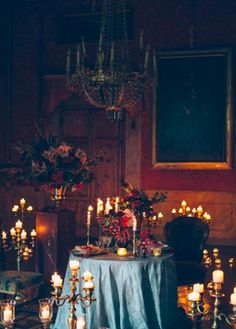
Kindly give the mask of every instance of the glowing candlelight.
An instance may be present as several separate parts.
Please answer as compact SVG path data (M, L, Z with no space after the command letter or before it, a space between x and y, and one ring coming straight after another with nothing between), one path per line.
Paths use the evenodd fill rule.
M30 235L32 236L30 237L36 237L37 234L34 228L33 230L32 230Z
M5 239L7 239L7 235L5 231L2 231L2 237L3 241Z
M8 308L10 307L8 305L3 311L3 321L6 322L11 322L13 319L13 313L12 309Z
M192 212L194 216L197 212L196 208L193 208L192 211Z
M30 204L27 208L28 213L29 212L33 211L33 208Z
M199 293L203 293L204 291L204 284L197 283L193 285L193 292Z
M54 283L55 279L59 277L60 277L57 273L56 271L51 277L51 282Z
M181 207L185 208L187 205L187 203L184 199L181 203Z
M164 216L163 215L160 211L158 214L158 219L163 219Z
M232 305L236 305L236 293L232 293L230 297L230 302Z
M41 313L41 318L44 320L49 320L50 318L50 311L47 307L43 307L45 308L42 308Z
M15 223L15 227L19 229L23 229L22 228L23 223L19 220Z
M196 301L196 302L200 300L200 294L198 292L194 292L194 291L188 294L188 300L191 301Z
M123 256L121 257L127 256L127 249L125 248L118 248L117 251L117 255L119 256Z
M69 265L69 269L72 270L79 270L80 266L80 265L79 261L75 260L70 260Z
M119 197L117 196L115 200L115 212L118 212L119 210Z
M16 235L16 231L14 227L10 229L10 232L11 236L15 236Z
M94 289L94 283L90 280L91 281L86 281L84 282L84 286L82 286L86 289Z
M86 281L91 281L93 278L92 274L88 271L85 271L83 275L83 279Z
M179 212L178 210L179 214L183 214L183 209L181 208L179 208Z
M176 209L174 207L172 210L172 214L176 214Z
M27 233L24 229L21 233L21 239L24 240L27 238Z
M26 201L23 197L20 201L20 206L23 207L24 207L24 206L26 202Z
M221 270L216 270L212 272L212 278L214 283L223 283L224 281L224 272Z

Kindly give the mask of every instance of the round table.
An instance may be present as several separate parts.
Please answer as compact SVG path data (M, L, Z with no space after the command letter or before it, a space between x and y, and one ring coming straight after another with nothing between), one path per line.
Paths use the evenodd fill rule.
M87 325L86 329L98 329L101 327L108 327L111 329L168 329L175 318L177 310L177 290L175 265L173 254L168 254L158 257L139 258L121 257L114 255L105 255L87 258L82 258L71 253L70 258L79 260L81 264L81 268L78 275L80 279L86 270L90 271L94 277L94 283L95 287L94 294L96 300L87 310ZM58 308L54 329L67 329L67 319L69 306L67 302L62 306ZM68 282L70 275L70 270L67 270L63 288L62 295L70 294L70 286ZM84 313L80 305L76 305L77 315ZM80 283L77 288L81 289Z

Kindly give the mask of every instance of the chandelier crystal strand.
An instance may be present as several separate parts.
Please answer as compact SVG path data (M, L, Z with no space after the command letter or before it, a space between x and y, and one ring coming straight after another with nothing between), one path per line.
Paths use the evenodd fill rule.
M114 121L122 119L125 110L132 113L131 108L142 98L145 87L152 79L149 73L149 59L150 47L148 44L144 52L143 37L143 29L140 35L139 55L138 53L139 64L135 68L131 68L129 56L128 42L127 21L126 16L127 12L125 0L104 0L103 5L103 13L100 33L95 63L93 67L88 65L85 44L82 37L81 43L76 47L76 63L74 71L72 73L71 58L73 52L68 49L66 70L67 74L67 85L70 90L78 94L86 101L95 107L105 109L106 117Z

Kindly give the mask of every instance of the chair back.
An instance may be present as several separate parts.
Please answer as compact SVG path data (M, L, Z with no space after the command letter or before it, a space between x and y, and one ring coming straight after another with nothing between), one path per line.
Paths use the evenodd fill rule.
M168 245L174 248L175 257L177 261L193 261L199 263L202 261L203 255L204 246L209 234L209 225L200 219L195 217L180 216L169 222L165 224L164 229L164 234L166 241Z

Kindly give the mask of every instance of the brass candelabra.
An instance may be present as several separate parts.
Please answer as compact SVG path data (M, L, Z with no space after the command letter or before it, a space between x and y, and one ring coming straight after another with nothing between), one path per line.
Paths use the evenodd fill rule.
M17 271L20 271L21 267L21 260L22 258L26 259L32 255L35 244L36 232L34 228L30 234L30 239L27 234L23 227L23 222L25 218L25 207L26 201L22 198L20 201L20 206L16 205L13 206L12 211L14 217L17 221L15 222L15 226L10 229L10 237L4 230L2 233L2 246L5 251L8 251L12 249L15 249L17 253ZM33 210L32 206L28 206L26 210L28 214Z
M87 271L84 273L82 279L84 282L82 289L83 293L77 291L76 285L81 281L78 277L78 272L80 268L80 263L76 260L71 260L69 264L69 268L71 272L71 276L68 281L70 282L70 295L61 296L62 288L62 280L58 274L56 273L52 276L51 281L53 289L52 295L52 299L49 299L46 306L40 305L41 309L40 314L43 315L42 311L45 309L49 311L44 317L42 315L40 318L45 327L50 325L50 323L52 316L52 309L51 304L55 303L57 307L63 306L67 301L69 304L69 312L67 320L68 325L68 329L76 329L78 326L78 320L76 316L76 305L81 304L85 308L89 307L96 299L93 295L94 288L93 277L91 273ZM86 328L86 324L82 325L81 323L81 327ZM82 322L81 318L79 321Z
M200 292L194 292L189 294L190 310L186 313L193 322L194 328L198 328L198 323L205 319L212 320L211 328L215 329L219 328L219 321L225 320L229 325L234 326L236 323L236 288L234 288L234 292L231 294L231 298L229 303L232 305L232 313L228 315L224 314L225 313L220 312L219 307L221 298L225 296L222 291L223 275L223 271L219 270L215 270L217 271L213 271L213 282L208 285L209 289L209 294L213 299L213 308L207 311L204 309L203 298L202 299L203 292L199 293Z

